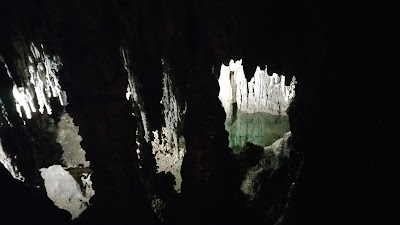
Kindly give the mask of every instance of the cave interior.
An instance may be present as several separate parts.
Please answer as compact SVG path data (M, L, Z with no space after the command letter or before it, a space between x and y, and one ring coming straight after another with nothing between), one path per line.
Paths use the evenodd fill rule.
M398 181L400 177L400 164L396 155L398 121L396 76L399 47L399 10L394 1L315 1L267 0L263 1L221 0L85 0L2 0L0 4L0 147L0 160L6 167L0 166L1 224L44 224L87 225L91 224L186 225L232 224L311 225L331 224L366 225L400 224ZM237 114L240 102L230 102L234 115L231 122L227 121L228 113L221 102L219 79L224 68L237 60L241 60L245 84L251 83L254 74L266 70L269 75L278 74L283 90L296 80L295 94L284 110L285 118L266 119L265 114L256 114L260 130L279 120L286 128L274 127L283 138L261 146L241 140L241 146L233 148L232 135L255 117ZM62 193L65 187L75 188L80 196L61 200L77 206L71 210L58 206L50 195L51 178L61 187L51 189L52 196ZM20 103L16 96L24 96ZM232 80L232 69L227 76Z

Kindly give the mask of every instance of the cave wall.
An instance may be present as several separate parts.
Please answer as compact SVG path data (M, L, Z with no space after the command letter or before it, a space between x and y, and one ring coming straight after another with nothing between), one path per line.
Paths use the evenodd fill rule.
M245 74L254 74L256 66L268 64L268 71L297 77L296 98L289 110L293 142L299 154L304 155L304 165L287 218L287 224L399 224L395 203L400 197L393 184L399 177L394 150L396 121L394 106L395 84L385 83L396 70L396 57L399 35L395 28L399 24L393 2L351 1L319 2L311 1L183 1L76 1L34 1L2 1L1 13L2 33L0 37L0 51L18 86L21 72L15 43L25 46L30 42L43 43L50 52L59 54L64 64L60 82L68 94L69 105L65 108L80 128L81 144L94 171L93 182L96 193L92 200L93 206L83 215L82 224L105 222L114 224L157 223L139 175L135 138L137 119L131 115L133 106L125 99L127 81L119 48L123 44L133 52L132 61L140 82L152 127L159 127L162 122L160 101L162 94L162 71L161 58L167 60L174 72L182 100L187 102L184 130L187 150L182 167L182 200L178 204L183 212L171 211L170 223L208 224L215 222L236 222L248 219L245 212L240 213L241 197L237 165L228 148L228 136L224 127L225 113L218 99L217 71L222 62L242 58ZM6 72L1 69L1 98L13 123L20 124L15 128L2 132L4 140L24 146L32 146L13 107L11 89ZM27 170L34 171L32 149L20 154ZM147 168L150 174L155 170L150 161Z

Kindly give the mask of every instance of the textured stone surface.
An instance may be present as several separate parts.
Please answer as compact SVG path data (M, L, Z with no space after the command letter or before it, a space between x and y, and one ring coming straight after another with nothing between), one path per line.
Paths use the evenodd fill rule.
M273 115L266 113L252 113L236 112L234 118L227 118L225 124L226 129L229 133L229 146L235 151L240 151L244 147L247 142L249 142L256 145L265 147L270 145L274 142L282 137L284 133L288 132L290 130L289 123L289 118L286 116L277 115Z
M247 75L253 78L248 82L245 76L241 59L235 62L231 59L229 66L221 65L221 73L219 79L220 92L219 97L223 105L227 115L227 118L231 118L236 111L240 111L248 113L263 112L275 115L287 115L286 111L291 101L295 95L295 87L296 81L294 77L288 86L285 84L285 76L274 73L270 76L266 70L262 70L258 66L253 76Z
M185 140L182 129L186 107L186 102L182 107L180 103L181 101L175 93L177 92L177 85L173 83L169 67L165 63L163 59L162 62L164 67L163 90L163 96L161 102L163 106L163 112L165 127L163 125L159 134L156 130L154 133L154 140L152 140L153 153L155 157L157 165L157 172L169 172L173 174L175 178L175 183L174 187L177 192L181 192L182 177L180 172L183 159L186 152Z
M272 171L277 170L284 166L286 166L283 161L289 159L289 154L293 147L290 141L291 136L291 132L288 132L281 138L276 141L271 145L264 148L264 153L261 159L258 164L252 167L248 170L244 180L242 181L241 189L246 195L250 200L254 200L261 191L262 187L265 184L259 179L262 179L263 174L267 173L267 171L272 170Z
M94 194L94 193L91 187L91 182L85 182L83 187L81 187L71 174L59 165L54 165L48 168L44 168L40 169L42 176L45 182L46 191L48 196L54 203L58 207L66 210L70 212L73 220L76 218L86 209L90 199Z
M0 140L0 163L3 164L4 168L7 169L14 178L23 182L25 179L21 173L19 172L17 167L15 164L15 163L8 153L4 151L1 141L1 137Z
M175 183L174 188L177 192L181 192L182 177L181 176L181 167L183 158L185 153L185 148L180 146L177 150L174 146L173 143L168 140L168 133L173 131L166 130L168 129L164 127L162 129L162 133L160 134L156 131L153 135L154 139L152 141L152 145L153 149L152 149L157 165L157 173L163 172L166 173L171 173L175 178Z
M289 120L286 112L295 95L296 78L294 76L289 86L285 84L285 76L274 73L270 76L267 72L267 69L262 70L258 66L253 76L246 76L243 69L242 60L235 61L231 60L228 67L222 64L218 82L220 87L219 98L224 108L226 115L225 127L229 133L229 146L238 152L247 142L261 146L268 146L281 137L284 133L289 131ZM250 81L245 77L251 77Z
M25 117L28 119L32 119L32 114L37 111L36 107L39 106L38 110L42 115L45 111L50 116L53 112L50 103L50 97L58 98L60 104L63 106L67 106L67 97L65 91L62 90L57 73L61 69L62 65L59 56L53 56L45 52L43 44L38 47L34 43L30 43L29 52L26 52L24 48L18 48L20 55L25 59L20 61L23 73L21 74L22 86L18 88L14 83L13 94L15 99L17 111L19 112L20 117Z
M289 164L289 157L292 150L293 152L293 145L291 139L291 132L289 132L269 146L264 147L262 152L257 156L257 160L253 160L253 163L246 165L249 167L242 167L245 175L240 188L246 197L249 209L257 219L265 224L274 224L283 214L288 200L290 188L295 179L291 176L289 167L294 165ZM248 150L252 151L257 150L257 146L253 146ZM241 155L250 154L254 154L250 152L245 152ZM245 159L243 155L240 159Z
M80 143L82 141L82 137L78 133L80 128L73 123L73 118L71 118L67 112L60 116L60 120L57 124L57 136L56 141L63 147L63 152L62 159L66 166L66 168L89 167L90 163L89 161L86 161L85 155L85 151L81 148Z

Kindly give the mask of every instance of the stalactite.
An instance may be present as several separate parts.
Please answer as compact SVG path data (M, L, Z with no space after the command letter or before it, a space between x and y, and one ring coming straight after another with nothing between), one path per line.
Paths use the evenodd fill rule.
M8 114L6 109L0 97L0 127L2 127L6 124L11 127L13 127L13 125L10 121L8 117Z
M232 117L233 109L235 102L238 110L247 113L263 112L275 115L287 115L286 111L290 103L294 96L295 78L293 78L291 83L289 86L285 86L285 76L274 73L270 76L266 70L262 70L258 66L253 78L247 83L242 64L242 59L235 62L231 59L229 66L221 65L221 74L219 79L220 89L219 97L224 107L228 118Z
M36 109L34 108L30 108L28 97L31 95L26 95L26 93L27 93L23 87L17 87L15 84L13 87L13 95L15 99L16 109L22 119L23 115L22 112L24 112L26 116L27 119L31 119L33 110L31 112L31 109ZM22 107L23 111L21 109Z
M61 69L62 65L60 58L57 56L52 56L46 53L45 53L43 45L39 48L32 42L29 49L31 53L27 55L22 49L19 49L21 57L27 57L28 65L21 64L27 66L21 70L27 73L20 75L22 76L23 86L19 88L15 83L13 89L13 93L16 103L17 110L21 117L25 114L27 119L32 119L32 113L36 112L35 101L39 106L39 111L42 115L45 111L49 116L53 113L50 104L50 98L54 97L58 98L61 105L64 106L68 105L66 92L62 90L57 73ZM7 73L11 76L6 64Z
M183 158L186 152L185 141L181 129L184 115L186 110L186 106L182 109L174 92L174 84L171 77L169 68L166 64L164 60L161 60L164 68L163 91L162 104L164 108L163 112L165 125L161 130L161 134L154 130L154 139L152 142L154 156L155 155L157 166L157 172L171 172L175 177L175 190L180 193L182 180L180 171Z
M7 164L9 164L4 166L13 169L8 171L14 178L18 179L19 175L15 176L16 174L21 174L24 178L24 182L28 185L36 186L40 184L40 180L35 163L34 153L36 149L32 144L32 137L26 132L25 121L20 118L17 109L19 109L16 104L16 100L13 94L13 88L15 91L15 83L13 78L19 78L18 75L12 77L8 66L5 62L10 60L6 60L0 56L0 62L1 66L0 71L0 84L1 88L0 110L1 108L0 116L1 116L0 120L1 124L0 129L0 137L2 140L3 161ZM18 173L12 171L19 171Z
M67 114L62 115L59 123L55 125L53 120L49 117L39 117L35 118L34 122L28 125L25 119L31 119L38 110L42 114L52 115L53 111L50 104L51 98L57 98L60 105L64 106L68 105L66 92L62 90L57 73L59 72L62 66L61 59L57 56L52 56L46 52L43 45L37 46L33 43L26 48L23 41L16 49L22 59L18 61L19 71L19 75L22 81L22 86L17 86L5 62L5 69L13 84L12 93L15 102L16 110L26 126L27 131L33 134L32 138L39 148L44 148L35 152L36 156L36 165L39 169L42 177L45 181L44 185L49 198L59 207L70 211L73 219L78 217L86 208L90 199L95 193L91 185L91 175L92 171L89 167L89 163L85 158L85 152L80 146L81 137L78 134L78 128L73 125L72 118ZM24 179L13 162L14 160L1 148L0 155L0 160L15 178L20 180ZM64 153L60 159L53 155L60 143ZM42 138L46 138L50 143L43 142ZM35 106L39 106L37 110Z
M229 133L229 137L230 147L236 151L240 151L244 147L246 142L265 147L271 144L285 133L289 131L289 123L286 111L295 95L296 77L292 79L289 86L285 86L285 76L274 73L270 76L267 72L267 69L263 70L257 67L254 75L248 83L242 65L242 60L235 61L231 60L229 66L221 65L219 81L220 91L219 98L226 113L226 128Z
M6 153L3 148L1 138L0 139L0 162L10 173L14 178L23 182L25 181L25 178L18 169L14 161L9 154Z
M128 49L122 48L121 49L121 55L123 60L124 66L125 69L128 75L128 84L126 96L127 100L128 100L132 99L134 116L136 116L141 122L139 128L140 128L139 132L143 132L145 140L149 143L150 141L150 135L151 135L146 113L144 103L142 99L141 93L138 92L139 88L139 86L138 88L139 83L136 76L135 76L133 72L130 68L131 67L129 57L129 53Z
M161 102L164 108L163 113L165 125L158 130L154 130L151 134L149 133L150 129L147 119L147 112L142 97L142 93L139 92L139 84L138 79L131 70L128 55L129 53L127 49L121 48L121 53L125 69L128 74L128 85L126 95L127 100L131 100L133 105L133 113L139 120L139 127L137 133L138 139L142 134L146 143L151 143L152 151L156 160L157 168L157 173L163 172L167 173L168 172L173 174L176 182L174 187L177 192L180 192L182 179L180 172L182 162L185 152L185 141L181 130L185 108L181 108L174 92L174 85L172 81L169 69L164 60L160 60L164 68L163 89L163 96ZM140 140L136 140L139 147L137 150L138 156L140 159L141 145Z

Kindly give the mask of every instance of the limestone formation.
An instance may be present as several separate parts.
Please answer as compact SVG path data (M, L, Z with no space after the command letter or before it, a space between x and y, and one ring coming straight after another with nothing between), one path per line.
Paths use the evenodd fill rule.
M180 107L177 97L174 92L175 85L172 81L169 69L162 60L164 68L163 89L163 96L161 102L164 108L163 113L164 117L165 127L162 127L160 135L158 131L154 131L154 140L152 141L153 151L157 165L157 172L169 172L173 174L175 178L175 185L174 187L177 192L181 191L182 176L180 172L183 158L186 152L184 138L181 129L186 108Z
M82 141L82 137L78 133L80 128L73 123L73 119L67 112L60 116L60 120L57 124L58 129L57 130L57 137L56 141L62 146L63 152L62 159L67 168L89 167L90 163L89 161L86 161L85 152L81 147L80 142Z
M229 66L221 65L221 71L219 80L220 90L219 99L220 99L225 110L228 118L232 117L236 106L239 111L247 113L263 112L275 115L287 115L286 111L290 103L294 96L296 79L294 77L289 86L285 86L285 76L274 73L270 76L266 70L262 70L258 66L253 78L248 83L245 76L242 64L242 60L235 61L231 60Z
M295 178L289 175L289 168L290 152L294 150L291 140L291 132L287 132L283 137L264 149L258 156L258 162L251 164L250 167L242 168L244 171L244 178L241 185L241 189L246 197L248 206L255 217L257 217L266 224L274 224L284 214L290 193L291 188L294 188ZM256 146L254 146L249 151L255 150ZM250 151L245 154L252 154Z
M285 76L274 73L270 76L267 72L267 69L263 70L257 67L254 75L248 83L242 65L242 60L235 61L231 60L229 66L221 65L219 81L220 90L219 94L219 98L224 108L226 115L226 128L229 133L229 139L230 147L236 151L238 151L248 142L261 146L268 146L281 137L284 133L289 131L289 122L287 116L287 110L295 95L295 89L296 79L294 76L289 86L285 86Z
M25 178L24 177L19 171L13 160L8 153L4 151L1 141L1 137L0 139L0 162L10 173L14 178L23 182L24 182Z
M82 188L80 185L69 172L65 170L62 166L58 165L53 165L48 168L44 168L40 169L43 178L45 182L46 191L48 196L54 203L58 207L66 210L70 212L73 219L77 218L87 207L90 199L94 194L93 190L91 186L90 178L90 174L86 174L82 180L84 185Z
M36 112L35 101L39 106L39 111L42 115L46 109L48 115L52 115L52 109L50 105L50 97L56 97L59 99L59 103L63 106L67 106L67 97L65 91L62 90L57 73L62 66L59 56L52 56L46 53L42 44L40 48L33 43L30 44L30 55L26 55L29 62L27 66L24 82L22 87L17 87L14 83L13 93L16 103L17 110L22 118L23 114L21 108L22 108L27 119L32 119L32 112Z

